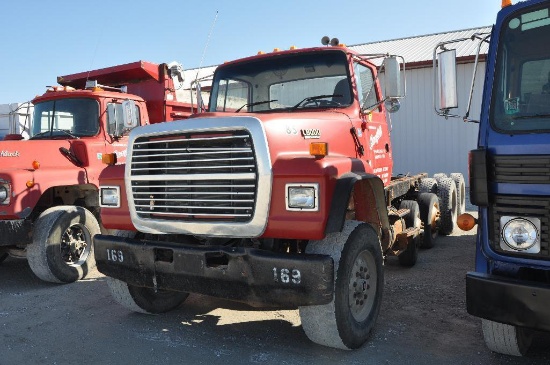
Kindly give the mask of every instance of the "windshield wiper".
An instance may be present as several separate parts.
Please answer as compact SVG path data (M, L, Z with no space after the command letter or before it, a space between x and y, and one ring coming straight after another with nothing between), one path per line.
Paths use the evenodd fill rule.
M273 100L261 101L256 102L252 103L249 103L245 104L239 108L235 111L236 113L241 112L239 111L245 107L250 106L254 106L278 101L277 99L271 99Z
M320 99L328 98L331 97L331 98L338 97L343 97L343 95L339 94L329 94L327 95L322 95L307 97L302 100L291 108L292 109L296 109L301 106L303 105L307 105L308 102Z
M549 118L550 116L550 114L530 114L532 115L516 116L511 118L515 120L520 119L524 119L541 118Z
M30 139L38 139L38 138L46 136L53 137L53 132L61 132L72 138L77 139L79 139L79 137L73 134L66 130L58 129L52 129L50 130L38 133L31 137Z

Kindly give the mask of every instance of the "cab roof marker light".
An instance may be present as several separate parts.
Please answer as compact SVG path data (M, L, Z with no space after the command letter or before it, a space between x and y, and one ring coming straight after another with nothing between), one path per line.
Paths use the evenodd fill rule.
M501 8L504 8L512 5L512 1L510 0L502 0L501 4Z

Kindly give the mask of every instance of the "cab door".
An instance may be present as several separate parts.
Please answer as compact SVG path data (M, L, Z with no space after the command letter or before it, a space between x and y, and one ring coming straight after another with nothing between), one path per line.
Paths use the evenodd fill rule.
M358 96L361 107L365 112L361 112L361 130L359 134L363 144L365 153L363 157L368 165L372 167L372 173L380 177L385 186L390 182L391 178L393 164L391 152L390 130L383 105L379 103L382 97L379 85L374 76L376 71L368 65L358 62L354 62L354 73Z

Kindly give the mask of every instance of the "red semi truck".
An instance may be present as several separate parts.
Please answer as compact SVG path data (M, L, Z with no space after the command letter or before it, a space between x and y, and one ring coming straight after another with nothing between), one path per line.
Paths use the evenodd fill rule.
M99 219L98 178L103 166L102 155L115 153L119 161L124 161L129 130L135 126L188 117L193 111L192 104L178 100L177 89L182 83L182 68L177 64L157 64L140 61L133 63L58 77L59 86L49 87L44 94L33 99L34 111L32 121L25 132L30 137L24 140L21 134L8 134L0 144L0 262L9 255L27 258L33 272L41 279L52 282L70 282L83 278L95 265L92 242L93 235L103 230Z
M342 45L277 51L225 63L218 67L213 79L208 112L195 115L185 121L135 128L130 134L126 164L108 166L100 176L101 215L106 228L119 230L114 235L95 235L95 254L98 270L106 275L113 296L119 303L136 312L157 313L176 308L193 292L244 302L260 307L298 307L305 332L312 341L332 348L356 349L367 340L380 310L383 287L383 262L387 256L397 256L401 265L412 266L416 262L418 246L431 247L438 232L449 233L454 228L459 201L453 180L439 176L437 181L422 174L411 176L392 176L392 153L388 112L397 111L404 84L398 57L386 56L382 64L386 88L383 94L371 56L358 54Z

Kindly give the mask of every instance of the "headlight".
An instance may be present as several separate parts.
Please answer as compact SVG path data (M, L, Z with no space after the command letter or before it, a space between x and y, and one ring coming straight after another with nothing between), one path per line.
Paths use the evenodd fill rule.
M9 187L10 186L6 184L2 184L1 186L0 184L0 204L4 205L8 205L10 200Z
M107 207L116 208L120 207L120 188L117 186L100 186L100 207Z
M536 253L540 252L540 219L529 217L519 217L503 216L500 218L501 234L501 241L500 246L503 250L524 253Z
M318 211L319 207L318 200L319 192L319 184L287 184L285 188L286 188L286 206L287 210L294 211Z

